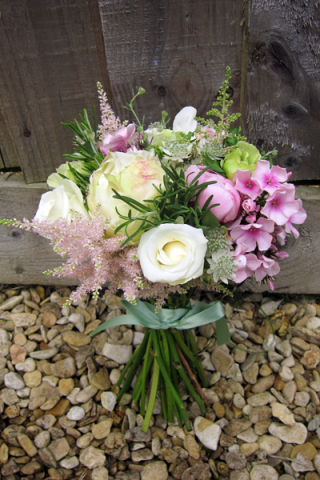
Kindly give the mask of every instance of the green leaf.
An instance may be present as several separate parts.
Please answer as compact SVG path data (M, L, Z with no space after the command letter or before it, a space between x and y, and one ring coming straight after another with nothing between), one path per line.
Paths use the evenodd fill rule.
M220 224L217 218L212 212L210 209L207 209L205 213L202 217L201 221L201 225L204 226L212 228L216 228L220 226Z

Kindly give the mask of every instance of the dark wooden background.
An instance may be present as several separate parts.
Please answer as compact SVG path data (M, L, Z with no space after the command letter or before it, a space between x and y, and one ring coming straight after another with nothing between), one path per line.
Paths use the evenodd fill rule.
M42 182L64 161L63 153L72 152L72 135L59 123L77 118L85 106L91 113L93 105L98 106L96 82L101 81L116 113L124 120L128 114L121 106L131 98L131 90L143 86L147 92L137 100L137 112L146 116L146 123L158 120L164 108L172 119L183 106L193 105L201 116L209 110L224 78L226 65L231 66L232 76L230 93L234 102L233 111L241 111L242 128L249 141L266 150L276 147L279 152L277 163L293 171L292 180L318 184L320 173L319 153L320 149L320 4L317 0L113 0L2 0L0 6L0 169L21 168L26 184ZM0 215L33 216L35 190L24 189L24 200L19 209L10 202L2 181ZM316 201L312 205L314 219L319 209ZM0 243L4 241L5 231L0 229ZM320 290L320 279L314 288ZM6 274L11 269L6 262ZM0 271L4 269L0 258ZM16 278L13 269L11 279ZM23 274L17 280L24 281Z

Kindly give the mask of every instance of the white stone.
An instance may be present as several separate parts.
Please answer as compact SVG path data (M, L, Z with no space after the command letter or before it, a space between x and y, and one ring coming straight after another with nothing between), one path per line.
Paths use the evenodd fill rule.
M87 467L87 468L92 469L99 467L102 467L106 461L106 457L103 451L99 449L90 446L81 451L80 456L79 458L81 463Z
M237 438L247 443L253 443L257 441L259 437L258 436L254 431L253 428L249 428L249 429L244 431L237 435Z
M121 371L118 369L112 369L109 376L110 381L113 385L117 383L121 375Z
M307 321L306 326L307 328L312 330L320 328L320 318L316 317L312 317Z
M9 346L13 343L10 340L9 333L5 330L1 328L0 329L0 345L9 345Z
M113 411L116 404L116 400L117 396L115 393L111 392L103 392L101 395L101 403L104 408L109 411Z
M108 480L109 478L108 470L104 467L98 467L100 468L95 468L92 472L91 479L94 480Z
M49 359L53 357L59 352L58 348L55 347L44 350L41 350L33 352L30 353L30 357L35 359L38 360L42 360Z
M67 414L67 418L70 420L78 421L83 419L85 415L85 410L81 407L72 407Z
M295 405L298 406L304 407L308 404L310 400L310 396L308 392L297 392L295 396L294 401Z
M290 369L289 367L284 366L280 368L279 374L281 378L284 382L288 382L294 379L294 375Z
M20 362L15 365L15 369L18 371L29 372L33 372L36 368L36 363L34 359L32 358L27 358L24 362Z
M79 313L72 313L68 318L71 323L73 323L80 332L83 333L85 329L85 319L83 315Z
M274 436L270 435L263 435L259 437L258 442L260 449L264 451L269 455L273 455L277 453L282 447L282 443L281 440Z
M79 460L78 457L74 456L72 457L66 457L62 460L60 462L60 466L63 468L68 469L72 469L76 468L79 464Z
M290 343L289 340L285 340L281 342L275 345L277 346L275 347L278 352L285 357L289 357L290 356L292 352L292 348Z
M290 367L290 368L295 366L295 361L293 356L292 354L286 358L281 362L281 366L283 366Z
M280 403L276 402L272 402L271 404L272 412L273 417L279 418L283 423L287 425L292 426L296 423L294 417L293 413L284 405Z
M130 345L115 345L107 343L106 343L103 348L102 355L103 355L112 360L113 360L119 364L119 365L128 363L132 355L132 346Z
M216 424L205 418L201 417L197 417L194 422L194 428L196 436L197 436L202 444L209 449L215 451L218 447L219 441L222 431L219 425Z
M133 332L133 346L137 346L141 344L143 340L145 334L141 332L135 332L137 331Z
M250 480L267 480L265 479L272 480L278 480L279 476L276 470L272 467L268 465L255 465L250 472Z
M25 383L21 376L18 374L14 372L8 372L4 377L4 383L6 387L12 389L16 390L20 390L24 388L25 387Z
M211 361L211 357L209 352L203 352L201 353L202 357L204 357L201 363L204 369L210 371L214 371L215 369Z
M284 425L276 422L272 422L269 427L269 433L280 439L282 441L286 443L295 444L301 444L305 443L307 436L308 432L306 427L301 423L296 423L295 425L291 426Z

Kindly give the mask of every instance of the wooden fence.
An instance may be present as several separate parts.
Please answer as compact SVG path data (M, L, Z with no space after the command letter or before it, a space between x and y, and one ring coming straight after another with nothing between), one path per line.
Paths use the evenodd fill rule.
M137 111L146 114L146 123L159 119L161 110L165 109L171 118L185 105L194 105L202 116L208 111L224 78L226 65L231 66L232 74L230 93L234 102L234 111L241 111L242 130L249 140L266 151L275 146L279 152L277 163L291 170L293 180L316 185L320 177L318 154L320 150L320 40L320 6L318 0L243 0L31 0L3 0L1 4L0 29L0 169L22 168L23 176L3 174L0 183L0 217L32 217L36 210L40 193L46 190L45 179L64 161L63 154L72 150L72 136L59 122L75 119L85 106L91 112L93 105L98 106L96 82L101 81L117 114L123 119L127 116L122 105L131 98L131 90L143 86L147 93L138 99ZM275 284L278 291L320 293L318 224L319 196L317 186L300 190L310 216L301 230L301 239L289 248L290 258L282 262L283 268ZM46 241L31 234L0 227L0 283L53 283L52 278L42 277L42 270L59 264L60 259L53 254Z

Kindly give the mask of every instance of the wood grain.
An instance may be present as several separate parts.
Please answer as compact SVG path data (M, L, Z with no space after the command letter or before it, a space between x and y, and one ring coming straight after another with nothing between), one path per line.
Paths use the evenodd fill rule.
M171 120L182 107L192 105L197 108L199 115L204 115L210 108L225 76L225 69L228 64L234 73L231 83L235 111L239 110L240 100L240 79L242 38L241 27L241 2L212 0L157 0L134 1L118 0L99 0L101 18L113 103L116 112L123 119L127 117L127 112L121 108L132 96L131 91L142 86L147 92L137 100L137 111L140 116L145 115L147 124L161 119L161 110L166 110Z
M320 218L320 187L297 187L297 196L303 200L303 204L308 214L308 218L300 230L300 236L298 240L290 239L286 248L290 258L280 261L281 271L279 275L275 277L275 292L315 294L320 294L320 260L319 256L320 246L320 227L318 219ZM62 259L52 251L49 241L36 235L9 227L0 226L0 283L43 284L67 284L72 285L78 282L70 280L62 280L52 277L44 276L41 272L61 265ZM25 217L31 219L35 214L38 206L40 195L47 190L46 184L37 184L25 185L22 176L14 174L5 181L4 176L0 176L0 218L15 217L19 219ZM253 281L249 281L240 287L244 291L263 291L269 289L265 286L259 287Z
M320 5L316 0L305 2L301 0L293 2L289 0L251 0L249 11L248 46L248 56L246 64L246 94L243 101L244 106L243 127L250 141L267 151L274 147L278 149L277 163L293 172L292 180L318 180L320 176L319 152L320 148L320 51L319 47Z
M2 2L0 22L0 98L0 146L6 167L21 165L27 183L43 181L63 162L63 153L72 152L72 133L61 126L61 121L70 121L86 108L92 113L93 105L98 106L96 90L96 81L101 80L108 89L107 71L98 6L95 0L44 0L40 2L36 0L22 0L18 2Z
M44 271L58 267L62 262L61 257L54 253L50 245L48 240L32 233L17 229L13 227L0 226L0 283L11 284L18 284L67 285L73 285L78 283L69 279L60 279L50 276L43 275ZM41 195L47 191L47 185L43 183L25 185L22 174L13 174L9 176L7 175L0 175L0 218L12 218L23 219L24 217L30 219L35 216Z

